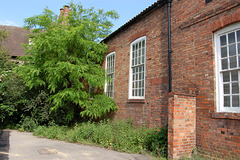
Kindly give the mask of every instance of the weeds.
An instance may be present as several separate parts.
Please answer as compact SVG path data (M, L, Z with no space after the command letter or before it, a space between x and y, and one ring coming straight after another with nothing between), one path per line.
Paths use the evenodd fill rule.
M145 153L149 152L156 156L168 156L165 152L167 144L167 140L166 127L159 131L152 129L148 129L144 127L134 128L132 124L126 121L112 121L114 122L106 121L102 121L98 123L93 123L89 122L77 124L72 128L69 128L65 126L60 126L62 127L56 125L47 127L45 126L40 126L34 130L34 135L42 137L67 141L77 143L91 144L95 144L103 147L115 150L130 153ZM165 133L165 138L163 137Z

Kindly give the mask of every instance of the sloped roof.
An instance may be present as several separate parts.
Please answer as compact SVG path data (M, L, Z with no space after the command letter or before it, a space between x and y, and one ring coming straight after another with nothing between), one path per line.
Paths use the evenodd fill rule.
M25 55L25 50L22 46L23 43L28 44L29 42L29 38L27 36L30 32L27 30L21 27L14 26L10 26L0 25L0 29L3 30L5 30L11 33L9 35L3 42L3 46L10 51L9 52L10 56L21 56Z
M119 28L108 36L102 40L102 42L106 42L107 41L119 33L123 30L127 28L129 26L139 21L145 16L153 11L160 6L161 6L167 1L165 0L159 0L144 10L133 18Z

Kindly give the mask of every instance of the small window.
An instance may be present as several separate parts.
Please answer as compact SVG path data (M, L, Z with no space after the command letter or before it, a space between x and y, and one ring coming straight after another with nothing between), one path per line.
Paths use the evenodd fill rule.
M227 27L215 33L215 37L216 59L216 67L217 87L217 102L218 108L216 109L220 112L240 112L240 23L237 23L237 24Z
M207 4L213 1L211 0L205 0L206 5Z
M146 37L142 37L136 40L132 43L131 44L130 63L130 70L129 95L129 99L144 99L145 97L145 64L146 46Z
M114 90L114 82L115 66L115 52L113 52L109 54L106 57L106 67L105 65L107 76L107 80L108 80L106 84L105 85L105 91L106 95L113 98Z

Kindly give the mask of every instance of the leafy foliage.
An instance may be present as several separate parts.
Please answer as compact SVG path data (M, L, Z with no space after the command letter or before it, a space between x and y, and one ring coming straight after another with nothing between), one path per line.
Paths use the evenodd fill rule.
M70 11L68 16L66 17L62 15L58 18L58 16L48 9L45 9L43 13L39 15L25 19L25 27L32 30L32 35L30 35L32 43L31 45L25 45L28 56L23 57L25 64L18 69L18 72L23 79L27 87L37 89L42 88L49 93L49 103L52 103L51 110L55 112L64 111L66 112L65 119L70 122L78 118L80 114L82 117L99 118L111 111L115 111L116 109L114 101L106 96L103 92L105 81L105 71L100 67L104 59L104 53L107 52L108 48L105 44L99 42L100 39L106 37L110 32L112 24L109 18L115 19L119 16L113 11L105 12L102 10L94 11L94 9L84 9L82 5L70 3ZM89 90L89 86L95 86L95 90L93 94Z
M152 133L148 136L146 142L145 140L145 144L147 148L147 149L151 151L153 155L158 156L160 156L167 157L168 151L168 138L167 140L168 135L167 130L167 126L162 127L159 131L152 131Z
M16 76L12 71L15 65L15 64L10 62L9 59L9 52L3 46L3 40L10 34L5 30L0 30L0 116L1 124L0 128L2 125L7 124L13 123L16 118L17 109L16 106L21 96L22 87L18 85L22 82L20 81L16 81ZM15 88L17 87L18 89Z
M55 126L57 125L47 127L45 126L40 126L34 130L34 135L42 137L45 137L53 139L57 139L76 143L95 144L108 148L120 151L131 153L145 153L150 151L153 155L158 156L163 156L167 157L167 155L162 153L162 147L166 147L167 142L166 139L167 135L165 135L166 127L162 128L160 132L153 129L148 129L144 127L134 128L130 121L112 121L104 120L106 121L101 121L97 123L88 122L84 123L76 124L73 128L69 128L65 126ZM156 152L161 151L158 153Z

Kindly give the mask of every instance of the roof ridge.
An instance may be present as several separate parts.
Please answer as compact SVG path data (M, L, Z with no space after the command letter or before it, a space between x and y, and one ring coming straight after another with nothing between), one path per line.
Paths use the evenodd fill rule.
M118 33L123 29L127 27L138 20L141 16L143 16L150 12L155 8L163 4L166 0L158 0L151 5L145 9L135 16L120 27L116 30L106 37L100 42L102 42L106 41Z

